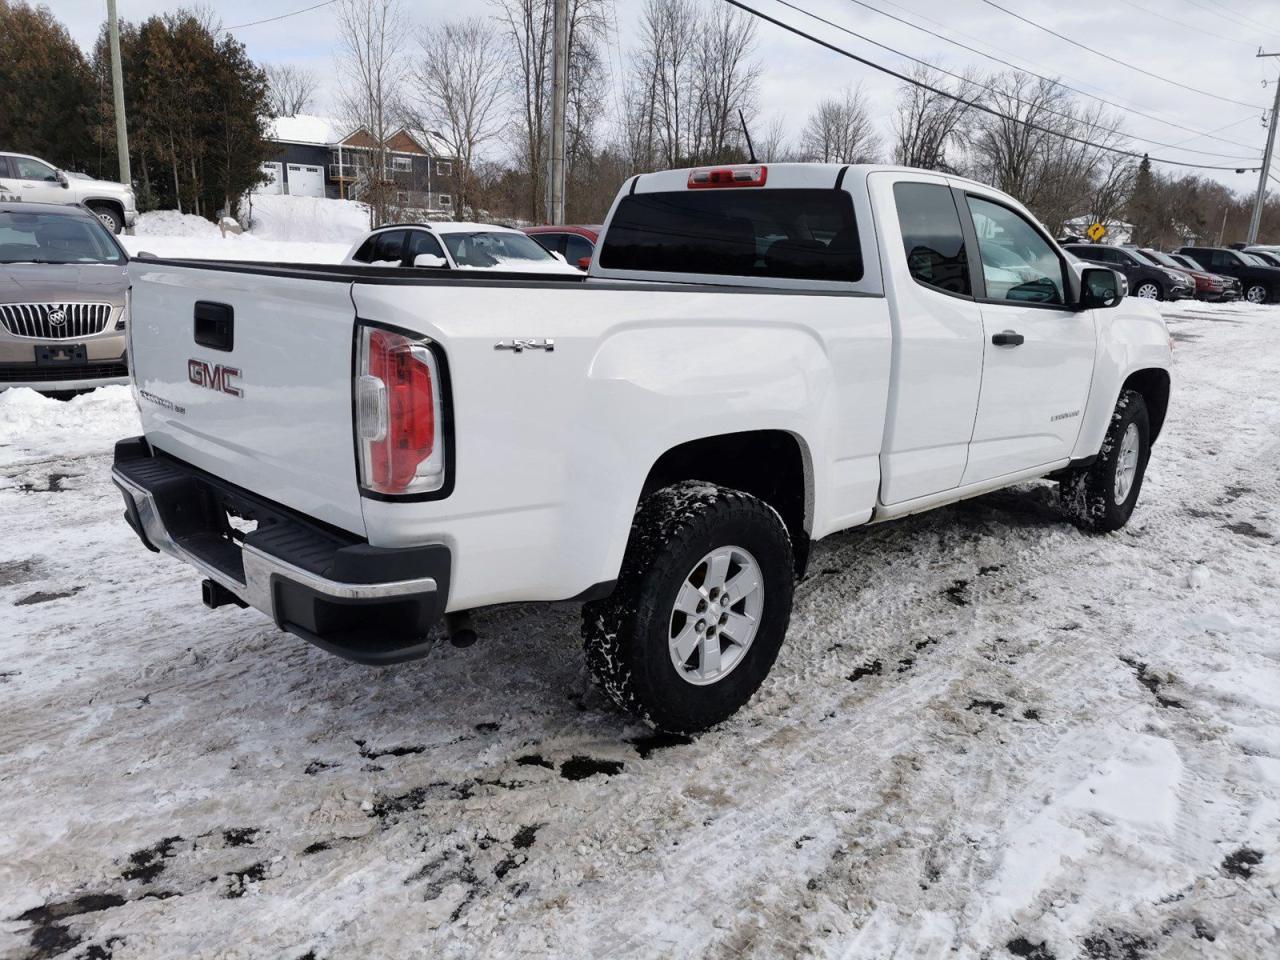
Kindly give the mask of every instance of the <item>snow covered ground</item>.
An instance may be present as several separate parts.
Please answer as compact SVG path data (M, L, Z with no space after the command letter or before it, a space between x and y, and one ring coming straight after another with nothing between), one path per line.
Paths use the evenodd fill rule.
M0 605L7 629L0 631L0 957L105 958L594 957L1089 958L1272 958L1280 955L1280 308L1165 306L1179 356L1176 398L1131 526L1115 535L1085 536L1059 519L1050 484L1033 484L890 525L852 531L819 544L774 675L738 718L692 741L657 736L613 711L583 675L574 607L509 606L480 614L481 643L382 671L347 664L273 629L255 612L203 609L192 570L144 550L125 525L108 474L111 441L138 429L128 390L113 387L63 405L20 390L0 396Z
M240 235L222 236L218 226L201 217L169 210L141 214L132 236L120 236L120 240L132 256L144 251L163 257L186 258L204 258L302 263L339 263L356 240L369 230L366 206L355 202L283 195L254 195L250 230Z

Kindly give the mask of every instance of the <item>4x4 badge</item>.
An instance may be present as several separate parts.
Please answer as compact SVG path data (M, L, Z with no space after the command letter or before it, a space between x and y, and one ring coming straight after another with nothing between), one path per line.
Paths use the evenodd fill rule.
M555 340L550 338L541 339L521 339L501 340L495 344L495 350L509 350L519 353L527 349L532 350L542 350L546 352L553 352L555 348Z

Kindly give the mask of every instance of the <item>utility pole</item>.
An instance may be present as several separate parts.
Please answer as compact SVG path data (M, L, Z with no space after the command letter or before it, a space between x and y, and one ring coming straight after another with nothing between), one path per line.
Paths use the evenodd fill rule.
M1276 94L1269 125L1267 141L1260 172L1259 184L1248 235L1248 244L1257 243L1266 197L1271 164L1275 150L1277 128L1280 124L1280 78L1276 85ZM1280 57L1280 53L1264 53L1260 48L1257 57Z
M548 222L552 224L563 224L565 220L565 180L566 118L568 75L568 0L554 0L554 46L552 84L552 120L551 129Z
M126 184L132 184L131 176L122 73L116 0L107 0L112 78L120 181Z

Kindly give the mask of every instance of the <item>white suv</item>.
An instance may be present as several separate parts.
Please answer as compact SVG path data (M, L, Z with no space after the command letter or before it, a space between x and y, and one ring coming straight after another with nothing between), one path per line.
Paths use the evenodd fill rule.
M116 182L96 180L77 175L69 175L43 160L27 155L0 152L0 202L32 202L86 205L115 235L134 224L137 216L136 200L132 186Z

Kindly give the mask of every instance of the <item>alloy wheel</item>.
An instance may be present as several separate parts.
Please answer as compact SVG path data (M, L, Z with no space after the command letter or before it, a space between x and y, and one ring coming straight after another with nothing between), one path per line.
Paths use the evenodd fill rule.
M709 685L721 680L741 664L755 637L762 617L764 602L764 581L760 565L749 552L736 545L715 548L698 561L680 587L670 616L669 649L671 660L679 676L693 685Z

